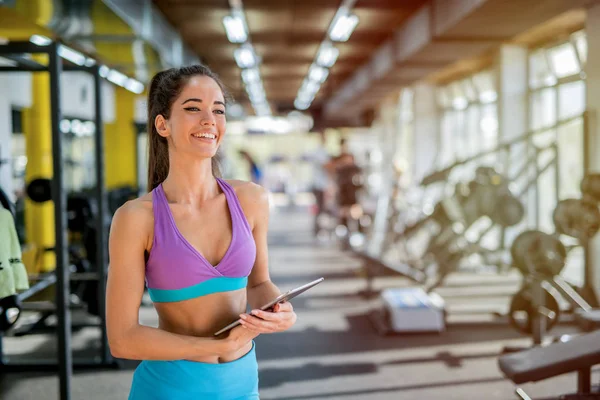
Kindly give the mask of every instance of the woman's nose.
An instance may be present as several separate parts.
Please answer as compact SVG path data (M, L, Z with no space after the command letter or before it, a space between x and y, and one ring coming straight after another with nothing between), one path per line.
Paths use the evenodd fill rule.
M210 126L215 124L215 120L213 114L210 112L206 113L206 112L202 114L200 122L202 126Z

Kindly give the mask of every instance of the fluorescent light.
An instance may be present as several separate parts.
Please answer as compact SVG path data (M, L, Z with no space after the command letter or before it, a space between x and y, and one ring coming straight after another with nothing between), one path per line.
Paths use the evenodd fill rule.
M242 79L246 85L250 84L251 83L260 81L260 76L259 72L257 68L250 68L252 69L248 69L242 70Z
M320 48L318 52L317 57L316 63L323 67L331 68L335 63L339 55L339 50L328 42L325 42Z
M248 46L238 48L234 52L234 57L239 68L245 69L246 68L251 68L256 66L257 62L256 56L252 48Z
M82 66L86 63L86 57L82 54L66 46L60 45L58 49L58 55L63 58L76 64Z
M320 83L309 79L305 79L301 88L301 91L313 94L318 92L320 88Z
M308 76L310 80L317 82L322 83L327 79L329 73L328 69L327 69L314 64L310 67Z
M108 74L107 79L113 83L120 86L124 87L127 82L129 78L125 75L116 70L112 69Z
M272 113L270 108L268 104L265 102L266 103L254 104L253 103L253 107L255 111L255 113L259 116L270 116Z
M347 41L357 25L359 21L358 17L353 14L349 15L345 14L340 16L334 22L330 31L329 36L332 41L343 42Z
M50 38L44 36L38 35L32 35L30 38L30 42L39 46L45 46L49 45L52 41Z
M136 94L141 94L144 90L144 85L140 82L135 79L131 78L129 78L125 84L124 87L128 90Z
M307 110L310 105L310 103L301 101L297 98L294 103L294 107L299 110Z
M236 15L237 16L224 16L223 21L228 39L232 43L244 43L247 39L247 34L244 22L241 17Z
M106 78L108 75L110 71L110 70L107 66L103 65L99 67L99 74L102 78Z
M96 61L95 60L91 58L87 58L85 62L85 66L90 67L96 64Z

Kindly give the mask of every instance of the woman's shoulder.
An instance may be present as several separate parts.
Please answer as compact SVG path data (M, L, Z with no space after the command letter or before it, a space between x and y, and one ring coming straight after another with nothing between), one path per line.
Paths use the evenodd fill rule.
M234 190L246 214L255 215L269 209L269 192L262 186L252 182L239 180L225 180Z
M130 224L144 225L149 222L153 221L152 193L147 193L139 197L128 201L117 209L113 217L113 221L115 220Z
M253 182L240 180L225 180L235 191L237 196L241 199L241 197L247 198L250 200L259 200L260 198L268 196L268 191L264 187Z

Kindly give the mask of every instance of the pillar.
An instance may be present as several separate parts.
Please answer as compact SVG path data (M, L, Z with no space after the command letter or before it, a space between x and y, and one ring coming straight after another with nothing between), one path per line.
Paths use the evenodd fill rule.
M53 179L52 153L51 108L50 99L50 79L48 73L35 73L32 77L32 107L23 110L23 127L26 143L26 153L28 161L26 169L26 184L37 178ZM55 243L54 218L54 203L50 201L39 204L26 199L25 206L25 223L28 242L39 248L53 247ZM55 269L55 253L49 252L44 254L40 267L43 272ZM47 58L47 56L35 56L38 61L46 63L42 58Z
M600 154L600 126L599 122L600 106L600 5L595 5L587 10L586 26L585 24L588 47L587 62L585 67L586 81L586 104L589 117L587 120L584 143L586 143L587 159L587 172L596 173L600 173L600 159L597 154ZM587 279L588 283L592 283L595 289L597 297L600 297L600 234L597 234L591 242L588 249L587 262L589 267Z
M106 186L110 189L126 185L137 186L137 176L136 155L137 137L134 124L135 106L135 101L136 95L120 87L115 87L116 113L116 117L114 123L105 124L105 128Z
M498 77L497 91L498 95L498 142L503 143L522 136L529 130L528 117L528 48L512 45L503 45L499 50L497 59ZM534 211L536 206L535 192L531 191L522 198L525 209L525 217L521 223L508 229L505 237L506 243L510 244L519 233L525 230L527 226L534 227L536 224ZM510 151L511 158L506 159L504 153L499 156L498 162L503 168L502 172L511 177L515 176L525 160L525 155L527 151L527 143L513 145ZM517 191L527 182L528 177L525 173L522 178L517 181Z

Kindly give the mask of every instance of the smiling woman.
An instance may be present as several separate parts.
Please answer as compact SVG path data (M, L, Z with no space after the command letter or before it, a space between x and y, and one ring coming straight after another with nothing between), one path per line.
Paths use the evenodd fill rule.
M220 81L203 65L163 71L155 76L150 85L148 102L149 162L148 181L151 192L122 206L113 217L110 239L110 268L107 289L107 327L111 351L116 357L143 360L135 371L129 399L258 399L258 372L253 339L260 334L287 331L295 322L296 316L290 303L279 304L270 312L256 311L258 307L279 295L280 291L270 280L267 262L268 195L264 189L253 183L220 179L215 157L225 134L227 96ZM159 316L159 328L139 325L138 315L145 284ZM214 337L214 333L232 320L242 318L242 325L221 336ZM248 303L255 310L245 315Z

